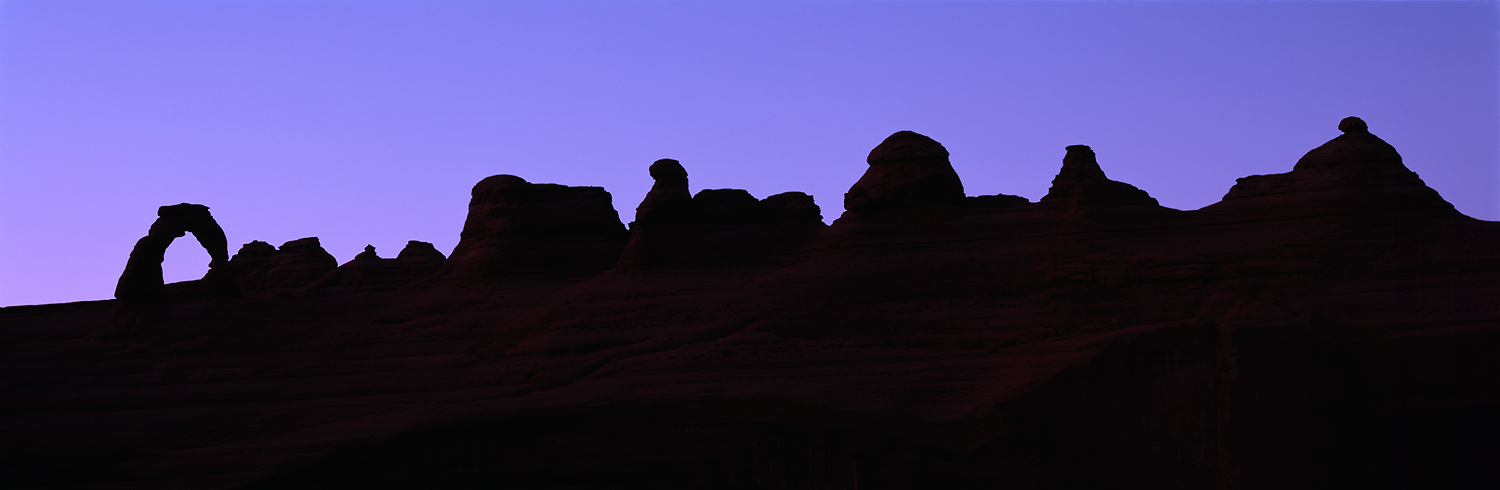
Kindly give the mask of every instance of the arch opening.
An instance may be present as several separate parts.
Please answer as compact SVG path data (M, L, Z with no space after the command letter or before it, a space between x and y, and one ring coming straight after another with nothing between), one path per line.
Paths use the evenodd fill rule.
M197 242L205 249L211 258L210 271L228 263L227 240L222 229L212 217L207 206L196 204L182 203L158 208L158 218L151 226L147 235L138 241L132 251L117 286L114 296L118 299L138 299L159 297L164 294L164 278L162 266L168 248L176 238L192 233Z

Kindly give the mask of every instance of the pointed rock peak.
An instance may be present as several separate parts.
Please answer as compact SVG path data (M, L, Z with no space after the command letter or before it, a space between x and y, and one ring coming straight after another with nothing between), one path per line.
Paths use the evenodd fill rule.
M1293 169L1297 171L1333 171L1342 174L1407 174L1411 172L1403 165L1401 157L1395 148L1370 132L1367 124L1360 118L1351 116L1340 121L1338 128L1343 134L1312 150L1299 160Z
M686 179L688 176L686 169L676 160L672 159L659 159L652 164L649 168L649 172L652 178L658 181L666 179Z
M912 161L934 160L946 163L949 157L949 153L944 146L931 138L913 131L903 130L892 134L870 152L867 158L867 163L871 165Z
M1144 191L1129 184L1108 179L1097 161L1094 151L1087 145L1072 145L1065 148L1066 152L1062 168L1054 179L1047 195L1041 201L1071 200L1079 203L1095 205L1140 204L1157 205L1157 201Z
M374 246L367 244L363 252L357 255L353 260L366 260L373 259L377 260L381 258L378 255Z

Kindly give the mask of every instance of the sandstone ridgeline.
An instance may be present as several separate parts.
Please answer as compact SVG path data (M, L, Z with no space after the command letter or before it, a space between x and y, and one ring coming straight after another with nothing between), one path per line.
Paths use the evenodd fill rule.
M1500 478L1500 224L1464 217L1404 165L1399 154L1355 117L1339 123L1343 134L1308 153L1288 173L1241 178L1220 202L1192 212L1161 207L1146 191L1108 178L1089 146L1069 146L1049 193L1036 203L1015 195L967 196L942 144L915 132L896 132L870 152L867 171L844 197L844 214L827 226L811 196L793 191L758 199L740 189L689 191L687 169L670 159L648 168L655 183L627 228L603 188L531 183L510 174L486 178L475 186L459 244L449 256L414 240L395 258L380 258L372 247L341 266L311 237L275 246L252 241L229 258L223 232L201 204L168 205L132 252L112 301L0 308L0 371L6 488L1222 488L1492 488ZM167 245L190 231L214 260L199 281L162 285L160 264Z

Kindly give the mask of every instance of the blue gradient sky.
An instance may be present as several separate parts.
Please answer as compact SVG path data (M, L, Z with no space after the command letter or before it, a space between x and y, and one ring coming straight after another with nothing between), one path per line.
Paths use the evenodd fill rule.
M627 223L652 182L645 169L657 158L678 158L689 169L693 189L741 187L760 197L792 189L812 193L830 222L842 212L842 193L864 172L867 151L896 130L916 130L945 144L969 194L1044 195L1068 144L1091 144L1108 175L1146 190L1170 208L1194 209L1216 202L1240 176L1288 171L1304 152L1337 135L1337 120L1356 114L1403 153L1406 164L1469 216L1500 221L1496 2L1180 2L1162 3L926 1L591 2L423 1L202 1L75 2L54 0L0 2L0 306L107 299L134 242L147 231L157 206L182 202L207 204L228 234L232 254L241 243L316 236L343 263L371 243L391 257L410 239L430 241L447 254L458 241L471 185L486 176L508 172L535 182L604 186ZM206 269L208 255L188 237L170 248L165 264L168 281L198 278Z

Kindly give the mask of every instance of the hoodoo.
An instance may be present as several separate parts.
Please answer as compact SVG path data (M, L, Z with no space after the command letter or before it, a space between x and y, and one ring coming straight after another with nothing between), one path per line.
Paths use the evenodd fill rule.
M799 192L786 192L758 200L747 191L740 189L704 189L694 195L689 193L687 173L677 160L661 159L649 166L649 173L655 181L651 190L637 209L636 220L630 224L631 239L617 265L626 268L685 262L738 261L794 252L809 242L824 226L820 211L810 195Z
M281 245L253 241L212 272L234 275L242 295L162 294L110 313L126 300L0 308L0 488L538 488L1080 488L1268 490L1294 488L1500 488L1500 308L1500 224L1463 217L1407 168L1396 151L1353 117L1340 123L1343 134L1309 152L1286 173L1241 178L1220 203L1196 211L1163 208L1142 189L1107 178L1089 146L1070 146L1048 194L1038 202L1007 195L966 197L944 146L918 133L899 131L870 152L867 170L846 196L846 211L829 227L811 196L793 191L759 199L739 188L692 191L681 163L660 159L648 168L655 183L627 232L603 188L530 183L511 175L489 176L475 186L459 244L448 260L429 243L411 241L396 259L380 258L373 247L339 267L313 237ZM130 299L160 289L160 250L189 230L223 263L222 238L201 205L168 206L131 258L118 295Z
M1067 146L1062 168L1054 179L1047 195L1042 198L1041 202L1064 203L1071 206L1089 206L1138 205L1157 206L1158 202L1146 192L1126 183L1111 180L1107 178L1097 162L1094 151L1090 147L1083 145Z

